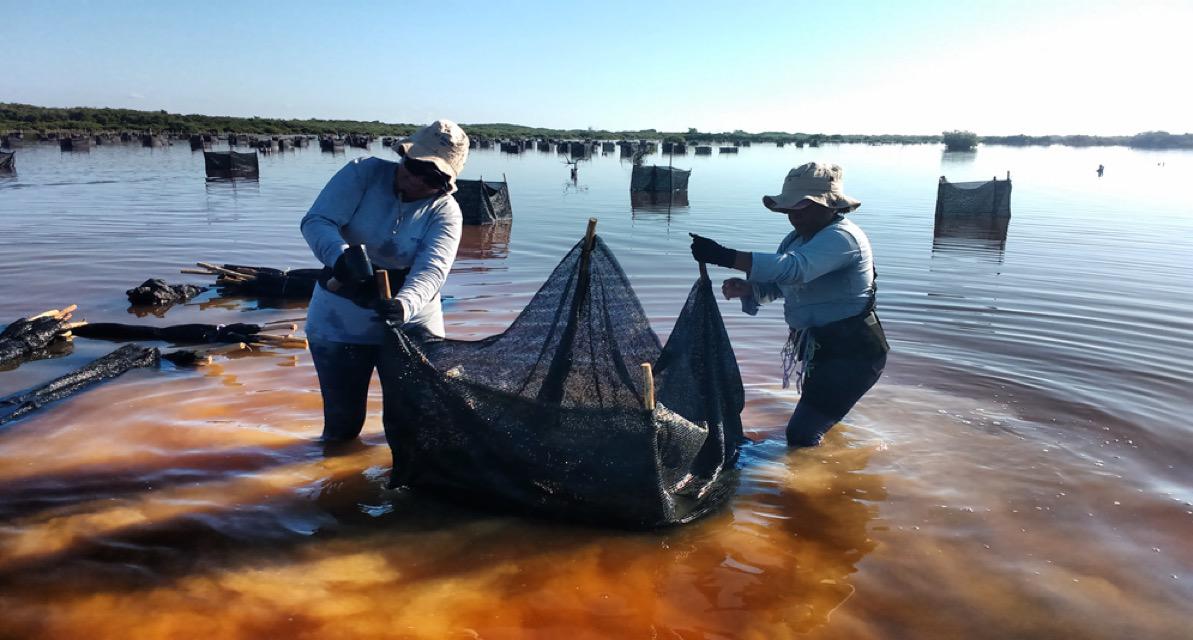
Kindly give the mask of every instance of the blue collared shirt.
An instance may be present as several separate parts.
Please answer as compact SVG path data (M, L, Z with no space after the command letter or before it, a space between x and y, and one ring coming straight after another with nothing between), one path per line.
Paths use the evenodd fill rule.
M742 299L742 310L751 315L757 314L758 305L783 297L785 319L790 328L796 330L820 326L862 313L873 295L874 279L873 256L868 238L856 224L840 215L806 242L795 230L785 237L775 253L752 253L752 268L747 280L753 287L753 295Z
M448 195L407 202L400 200L393 191L393 179L397 163L371 157L353 159L329 181L302 220L301 231L315 256L325 265L332 266L350 244L364 244L374 267L382 269L411 269L404 284L395 294L405 311L408 325L423 326L433 335L444 336L444 326L439 292L452 266L461 235L462 215L454 198ZM308 336L315 339L362 344L380 344L383 340L382 323L374 310L362 308L351 301L317 286L311 300L306 327Z

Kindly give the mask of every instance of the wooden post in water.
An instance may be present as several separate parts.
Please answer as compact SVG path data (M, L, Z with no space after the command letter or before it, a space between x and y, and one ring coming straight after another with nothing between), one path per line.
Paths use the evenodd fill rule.
M594 217L589 219L586 232L584 249L583 250L585 254L591 252L594 242L595 234L595 230L598 220Z
M644 408L648 411L654 412L655 407L655 393L652 367L650 363L642 363L641 366L644 378Z

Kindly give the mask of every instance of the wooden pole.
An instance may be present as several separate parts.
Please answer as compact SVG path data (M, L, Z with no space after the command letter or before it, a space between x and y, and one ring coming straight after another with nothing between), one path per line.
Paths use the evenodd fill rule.
M595 236L595 229L598 221L595 217L589 219L586 232L584 251L586 253L591 251L593 247Z
M233 278L253 279L253 276L236 271L217 266L209 263L201 262L197 262L196 265L218 274Z
M655 392L652 368L651 364L642 362L641 367L644 378L644 408L648 411L654 412L655 407Z
M376 270L375 276L378 294L381 298L387 300L392 298L392 294L388 271L386 270Z

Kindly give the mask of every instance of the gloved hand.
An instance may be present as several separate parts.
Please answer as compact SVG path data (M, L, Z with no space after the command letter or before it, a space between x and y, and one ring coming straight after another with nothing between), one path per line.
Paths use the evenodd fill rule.
M397 298L382 299L378 298L375 302L373 307L382 320L392 324L401 325L405 323L406 319L405 309Z
M690 233L692 239L691 252L695 260L727 268L733 268L736 260L736 251L723 246L711 239Z

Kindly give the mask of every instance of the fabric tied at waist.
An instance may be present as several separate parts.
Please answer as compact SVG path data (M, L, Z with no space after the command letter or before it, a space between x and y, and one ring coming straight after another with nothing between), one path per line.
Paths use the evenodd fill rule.
M890 350L882 325L875 311L869 310L860 314L821 326L791 331L782 353L783 371L783 388L788 388L791 377L795 377L797 390L802 392L803 380L811 375L816 360L846 358L871 359L886 353Z

